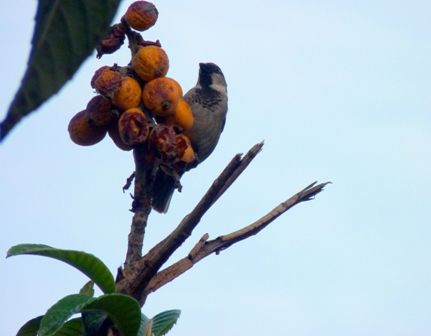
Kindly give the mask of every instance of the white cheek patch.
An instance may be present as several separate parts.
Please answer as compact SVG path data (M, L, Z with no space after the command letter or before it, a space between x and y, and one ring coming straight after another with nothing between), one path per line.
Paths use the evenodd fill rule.
M217 91L226 95L227 95L227 87L224 85L220 83L214 83L210 85L211 88Z

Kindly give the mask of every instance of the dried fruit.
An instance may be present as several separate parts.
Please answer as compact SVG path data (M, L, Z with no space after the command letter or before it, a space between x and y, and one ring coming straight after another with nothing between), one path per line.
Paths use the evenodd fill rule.
M132 59L132 66L134 70L141 79L148 82L154 79L159 77L163 77L167 74L169 67L169 60L167 55L165 51L161 48L157 46L151 45L139 49Z
M164 117L168 116L173 115L177 107L178 102L182 97L182 89L180 85L173 79L164 77L155 79L146 84L143 90L142 95L142 99L145 106L149 109L157 116Z
M150 131L149 123L144 113L141 109L137 108L132 108L125 111L120 117L118 123L118 128L120 137L123 142L127 145L131 146L141 144L145 142L148 138Z
M102 127L98 127L92 124L89 120L87 116L86 110L83 110L74 115L71 119L68 126L68 130L71 140L78 145L87 146L93 145L101 141L105 136L107 132L107 129Z
M156 8L152 3L145 1L136 1L130 5L126 12L124 16L125 21L134 29L139 31L143 31L148 29L153 26L156 22L158 17L158 12Z
M124 143L120 136L119 131L118 122L113 122L115 123L111 124L108 130L108 134L116 146L122 150L127 151L129 151L134 148Z
M174 126L172 125L157 124L151 132L150 143L155 149L162 161L171 165L175 165L181 163L189 164L195 162L197 158L191 144L190 140L186 135L177 133Z
M175 162L178 157L175 147L177 134L173 126L171 125L157 124L153 129L150 136L150 142L151 146L155 148L156 151L163 161L168 162Z
M142 92L140 84L133 78L128 76L124 76L121 81L119 87L114 91L113 96L113 103L121 109L126 110L135 107L139 106L141 100L141 96Z
M183 134L178 134L176 138L176 148L178 155L179 159L183 162L188 164L193 162L196 160L196 156L191 144L190 139L186 136Z
M97 58L101 58L105 54L112 54L121 47L124 42L125 36L125 27L121 22L120 24L116 24L112 26L109 32L100 42L97 48Z
M116 115L113 108L111 101L105 97L101 95L97 95L90 100L87 105L86 110L87 116L89 120L93 125L101 127L106 127L112 123L116 119Z
M122 81L122 75L118 72L113 70L108 66L103 66L95 72L92 78L91 82L91 86L95 89L100 93L104 95L109 95L117 90L120 85Z

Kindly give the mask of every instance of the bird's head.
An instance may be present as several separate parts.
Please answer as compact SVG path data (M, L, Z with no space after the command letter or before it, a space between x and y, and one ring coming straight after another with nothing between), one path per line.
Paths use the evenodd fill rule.
M227 94L227 84L223 74L220 68L216 64L212 63L200 63L199 65L200 69L199 72L198 85L203 89L211 89L216 91L220 93Z

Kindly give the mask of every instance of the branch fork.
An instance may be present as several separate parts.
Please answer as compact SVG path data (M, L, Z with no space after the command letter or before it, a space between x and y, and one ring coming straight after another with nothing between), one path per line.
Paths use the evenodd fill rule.
M281 215L299 203L311 200L330 182L318 184L314 182L308 186L278 205L266 214L252 223L236 231L209 240L209 234L203 235L186 256L163 269L162 267L173 253L190 237L194 229L208 210L234 182L248 166L261 150L264 142L254 145L244 156L236 154L225 168L212 184L206 193L190 213L186 215L172 232L142 256L142 248L148 216L151 210L151 200L146 188L142 188L145 184L146 175L144 167L140 167L136 159L137 155L135 152L135 160L136 166L134 203L138 197L141 206L134 214L129 237L127 254L125 263L117 282L117 291L134 296L143 305L149 295L176 278L191 268L198 262L213 253L217 254L233 245L258 233Z

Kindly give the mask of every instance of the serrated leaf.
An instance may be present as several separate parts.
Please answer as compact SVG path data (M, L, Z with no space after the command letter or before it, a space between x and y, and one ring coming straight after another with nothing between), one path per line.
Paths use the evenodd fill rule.
M37 333L39 329L40 323L43 317L44 316L39 316L28 321L20 328L16 336L37 336Z
M79 294L86 295L93 297L94 295L94 282L90 280L80 289Z
M163 312L156 315L152 318L153 324L152 331L155 336L162 336L169 332L169 331L177 321L180 315L181 311L179 310L170 310Z
M95 299L86 295L77 294L73 294L63 298L56 303L50 308L48 310L44 316L41 321L38 336L52 336L59 332L65 323L69 318L75 314L80 312L84 306Z
M57 249L46 245L38 244L22 244L11 247L7 253L7 257L19 255L38 255L53 258L64 262L76 268L88 276L105 293L111 293L115 291L115 282L113 276L105 264L99 259L93 255L82 251L68 250Z
M60 330L55 333L54 336L82 336L84 332L84 328L82 319L80 318L75 318L68 321L62 326Z
M32 47L26 71L21 84L8 110L6 117L0 125L0 141L2 141L12 128L25 116L37 108L52 95L58 92L61 88L73 75L86 58L91 54L98 42L109 29L112 20L118 8L120 0L106 0L102 1L86 0L39 0L36 16L36 23L32 40Z
M95 309L104 311L118 328L122 335L127 336L133 336L137 335L141 321L141 313L139 303L133 298L127 295L115 293L113 294L106 294L99 297L85 306L82 311Z

